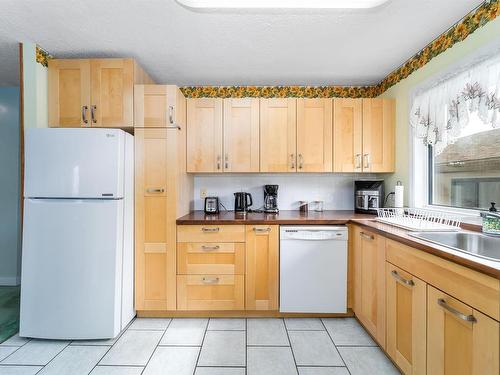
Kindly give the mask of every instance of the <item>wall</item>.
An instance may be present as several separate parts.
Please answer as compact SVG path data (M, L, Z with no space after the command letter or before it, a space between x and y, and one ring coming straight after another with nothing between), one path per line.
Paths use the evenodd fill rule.
M197 175L194 179L194 210L203 210L204 200L200 198L200 190L205 188L208 196L218 196L222 204L229 210L234 210L234 192L243 191L251 193L254 201L252 208L256 209L263 205L263 184L278 184L278 207L282 210L298 210L298 200L324 200L324 210L354 210L354 180L376 178L370 175L322 174L255 174L243 175L230 175Z
M500 37L500 17L477 30L462 42L456 44L451 48L433 59L429 63L406 78L385 92L381 97L393 98L397 98L396 113L396 169L394 174L384 176L386 180L386 191L391 191L398 180L401 180L406 187L409 187L410 177L410 155L411 149L409 141L409 113L410 97L412 90L424 81L437 74L464 57ZM405 194L405 204L408 205L408 194Z
M48 127L48 69L40 64L36 62L36 44L27 42L23 42L23 50L24 108L24 128L39 127Z
M20 234L20 191L19 146L20 142L19 109L19 87L0 87L0 203L0 285L19 285L20 267L20 247L21 243Z

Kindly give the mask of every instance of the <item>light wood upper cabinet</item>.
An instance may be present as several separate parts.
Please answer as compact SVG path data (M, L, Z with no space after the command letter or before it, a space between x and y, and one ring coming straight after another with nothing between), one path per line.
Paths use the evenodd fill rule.
M286 99L260 99L260 172L295 172L297 164L296 145L296 99L290 98Z
M426 346L427 284L423 281L387 262L386 264L387 332L386 338L387 352L405 375L426 375Z
M187 109L187 172L222 172L222 167L223 163L222 156L222 111L223 103L222 99L202 98L188 100Z
M332 99L297 99L297 172L332 172L332 143L333 139L332 134L333 129L332 104Z
M246 225L246 310L278 310L279 266L279 225Z
M91 118L93 126L104 127L133 127L133 99L134 77L134 64L132 59L95 59L91 61Z
M134 118L134 84L153 83L151 79L133 59L111 58L113 59L84 59L50 60L48 73L49 87L48 93L49 111L49 127L78 127L82 126L99 127L115 127L124 128L133 126Z
M235 99L231 98L229 99L224 99L223 141L224 163L223 168L224 172L259 172L259 99L253 98L249 98Z
M91 126L90 111L90 60L68 59L64 59L56 60L50 59L48 63L49 68L48 83L48 104L49 126L54 127L72 127Z
M158 85L149 84L145 85L134 85L134 126L148 128L152 127L161 128L166 128L179 129L181 122L181 118L185 118L186 104L186 100L182 96L182 101L177 100L178 97L183 95L179 91L178 87L174 85Z
M380 172L393 172L395 167L395 101L391 99L363 99L363 172L369 172L373 173Z
M385 238L358 226L353 226L353 236L354 276L353 280L354 286L354 304L353 309L357 317L365 327L376 339L381 346L385 348L386 322L386 312L385 285L386 281L385 270Z
M363 125L362 108L362 99L334 99L334 115L333 138L333 172L362 172L362 129Z
M496 321L465 304L433 287L428 286L427 316L428 320L427 331L427 374L438 375L465 375L488 374L500 374L499 360L500 324Z

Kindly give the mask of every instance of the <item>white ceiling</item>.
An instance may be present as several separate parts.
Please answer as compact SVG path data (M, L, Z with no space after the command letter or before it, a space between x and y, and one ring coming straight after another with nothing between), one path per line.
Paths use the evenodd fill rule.
M17 41L33 41L46 49L55 57L136 57L158 83L172 83L183 85L359 85L376 83L482 2L482 0L391 0L386 4L372 10L256 11L194 11L180 5L174 0L0 0L0 85L17 85Z

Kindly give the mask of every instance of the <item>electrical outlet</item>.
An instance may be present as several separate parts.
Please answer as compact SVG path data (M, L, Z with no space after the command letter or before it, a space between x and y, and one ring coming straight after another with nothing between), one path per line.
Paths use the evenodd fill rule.
M205 199L207 195L207 191L206 188L201 188L200 191L200 197L201 199Z

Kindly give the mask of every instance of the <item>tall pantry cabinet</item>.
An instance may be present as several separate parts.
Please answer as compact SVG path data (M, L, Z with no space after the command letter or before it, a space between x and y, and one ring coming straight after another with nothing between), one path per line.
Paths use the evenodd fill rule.
M135 90L135 160L136 228L135 232L136 252L135 260L136 264L136 298L135 302L137 311L168 310L176 310L176 218L188 213L193 188L192 177L186 174L186 99L176 86L166 85L136 85Z

